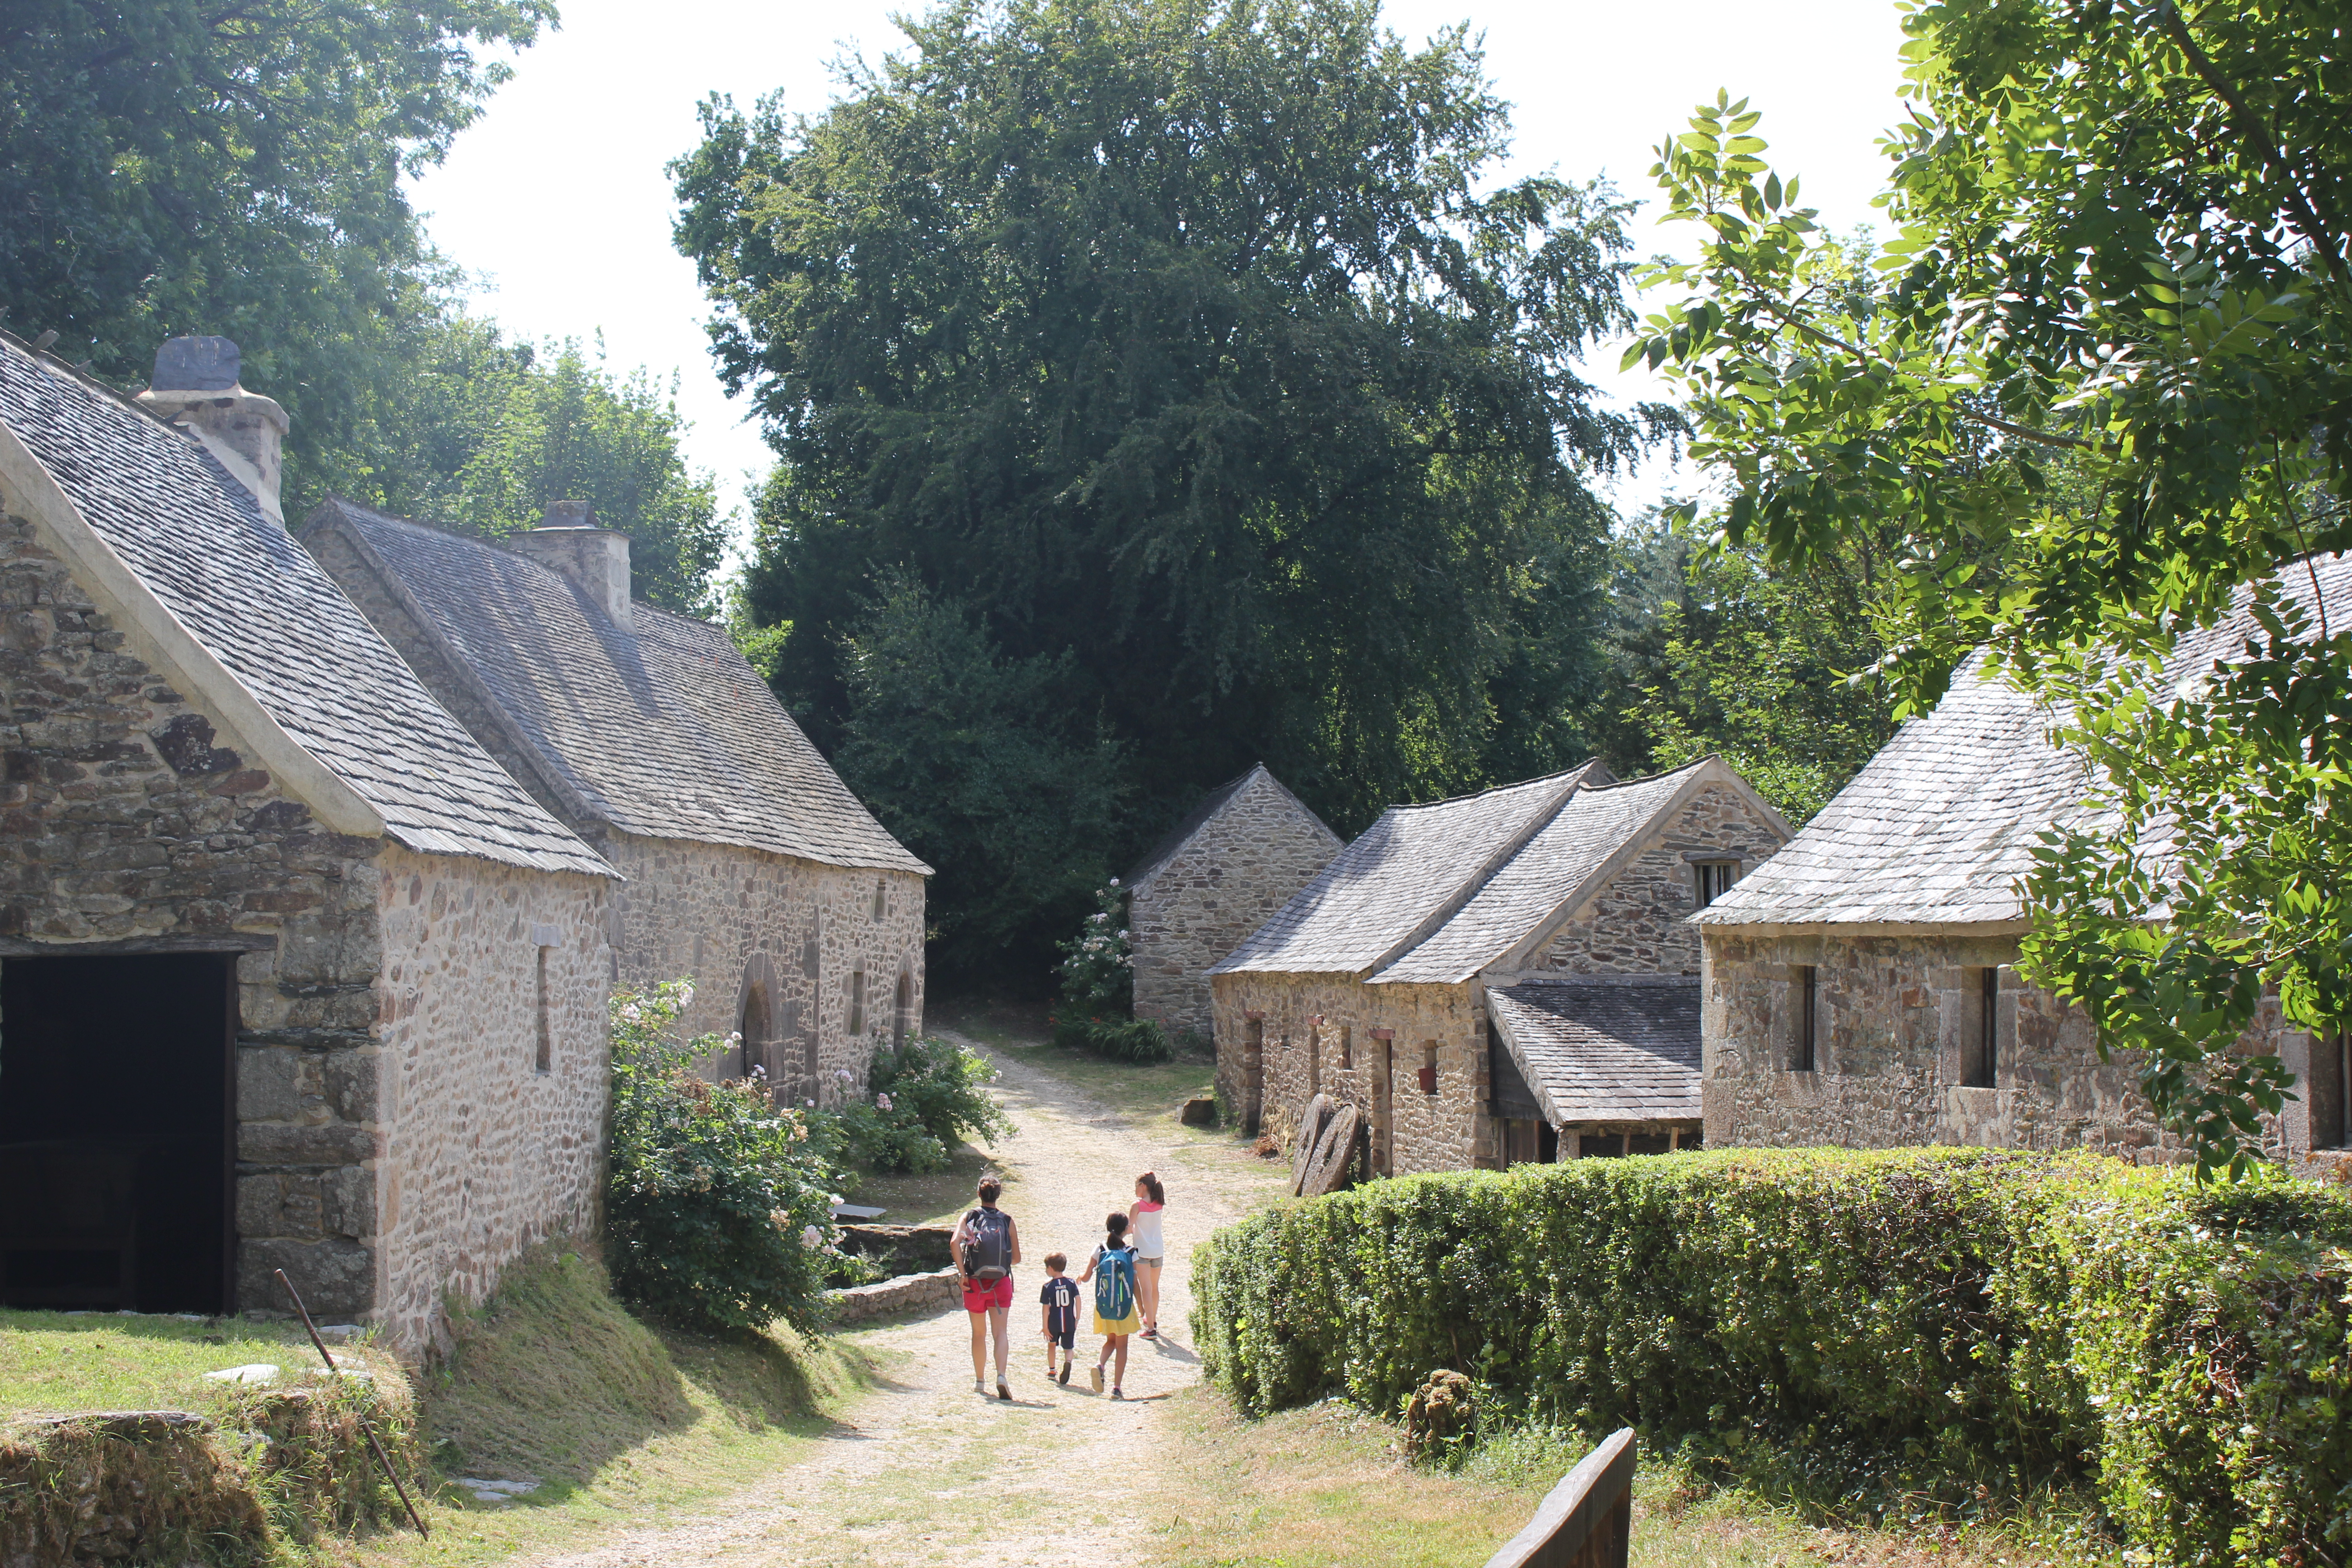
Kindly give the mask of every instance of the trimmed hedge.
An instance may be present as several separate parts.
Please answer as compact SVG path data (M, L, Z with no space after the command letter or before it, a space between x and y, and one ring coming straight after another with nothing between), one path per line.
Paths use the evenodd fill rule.
M2187 1178L2080 1153L1734 1150L1391 1179L1324 1199L1279 1204L1217 1234L1195 1254L1193 1328L1209 1375L1254 1414L1342 1393L1369 1408L1395 1408L1433 1368L1471 1376L1489 1410L1600 1430L1633 1424L1656 1441L1771 1470L1814 1491L1889 1497L2088 1481L2122 1531L2168 1563L2343 1563L2352 1544L2352 1196L2274 1175L2200 1192Z

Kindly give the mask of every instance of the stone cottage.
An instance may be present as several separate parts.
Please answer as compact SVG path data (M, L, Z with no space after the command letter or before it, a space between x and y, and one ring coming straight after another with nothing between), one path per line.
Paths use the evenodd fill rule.
M802 732L721 629L631 598L629 541L568 502L499 548L334 500L307 521L302 542L446 707L533 797L626 877L605 904L612 980L639 986L690 975L695 995L681 1022L689 1033L741 1033L741 1047L708 1066L713 1075L741 1076L760 1068L782 1090L827 1105L863 1087L875 1049L921 1028L926 867L878 825Z
M433 696L283 527L277 496L283 411L240 386L236 348L220 339L174 340L158 355L153 390L129 400L0 334L0 1301L211 1312L288 1306L272 1271L283 1268L323 1321L372 1319L410 1350L433 1339L445 1290L478 1296L518 1250L550 1234L593 1229L604 1110L611 865L521 789Z
M1283 906L1339 852L1342 840L1260 764L1209 792L1127 875L1136 1017L1156 1019L1171 1031L1211 1034L1213 1022L1209 971Z
M1368 1164L1376 1175L1685 1147L1700 1133L1697 1041L1699 946L1686 917L1775 853L1790 834L1780 816L1720 760L1710 757L1664 775L1619 783L1601 763L1443 803L1391 808L1213 972L1219 1090L1244 1121L1289 1135L1314 1095L1357 1109L1369 1129Z
M2048 742L2048 717L2035 699L1971 665L1931 713L1911 721L1779 856L1696 917L1705 942L1705 1126L1711 1143L1871 1146L1954 1144L2047 1149L2081 1146L2150 1163L2183 1158L2179 1143L2159 1128L2128 1064L2100 1060L2089 1016L2022 980L2015 968L2029 923L2015 889L2042 828L2089 822L2082 805L2091 783L2079 759ZM2345 1047L2339 1040L2320 1048L2268 1013L2249 1034L2242 1048L2277 1051L2301 1079L2301 1098L2271 1129L2274 1152L2292 1157L2347 1143ZM2242 616L2183 650L2175 662L2184 676L2242 647L2253 624ZM2352 594L2352 564L2338 557L2315 567L2331 597Z

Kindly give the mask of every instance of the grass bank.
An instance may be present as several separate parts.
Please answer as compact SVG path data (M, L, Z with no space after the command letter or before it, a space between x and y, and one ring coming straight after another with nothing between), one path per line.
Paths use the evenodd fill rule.
M425 1439L438 1477L431 1542L378 1537L361 1554L370 1563L489 1563L527 1549L559 1546L612 1528L656 1526L799 1458L831 1425L825 1413L868 1384L871 1372L855 1348L778 1328L766 1334L716 1337L653 1328L612 1300L600 1268L576 1253L545 1251L508 1268L495 1295L455 1321L456 1349L443 1367L419 1382ZM510 1502L484 1503L459 1478L537 1485Z
M1215 1064L1212 1055L1182 1055L1166 1063L1133 1064L1115 1062L1057 1047L1051 1043L1045 1005L950 999L931 1004L929 1022L965 1036L1028 1066L1048 1071L1109 1110L1138 1124L1175 1126L1184 1100L1212 1092ZM1223 1139L1215 1130L1184 1129L1202 1140Z

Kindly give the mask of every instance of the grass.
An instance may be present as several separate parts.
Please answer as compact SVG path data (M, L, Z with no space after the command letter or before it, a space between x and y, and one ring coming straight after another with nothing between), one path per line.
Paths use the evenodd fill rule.
M885 1208L880 1223L898 1225L953 1223L972 1202L977 1179L993 1164L987 1152L961 1142L952 1150L948 1166L924 1174L861 1173L847 1195L853 1203Z
M72 1313L0 1310L0 1416L98 1409L211 1409L222 1390L204 1378L205 1373L245 1364L277 1363L290 1377L320 1368L319 1357L299 1326L239 1319L184 1319L172 1316Z
M1215 1075L1213 1055L1180 1056L1171 1062L1141 1065L1114 1062L1054 1047L1049 1037L1045 1006L996 1002L947 1000L930 1005L930 1022L972 1038L1019 1061L1052 1073L1113 1111L1139 1122L1165 1122L1174 1128L1185 1100L1210 1094ZM1221 1139L1225 1135L1205 1129L1183 1129L1197 1137Z
M612 1300L600 1269L576 1254L544 1251L508 1268L495 1295L456 1319L457 1349L442 1370L418 1382L429 1450L444 1480L433 1501L431 1541L381 1535L361 1549L362 1563L391 1564L485 1563L622 1527L655 1526L801 1458L830 1425L824 1413L872 1381L872 1370L856 1348L778 1329L770 1334L713 1337L651 1328ZM454 1481L457 1476L541 1483L538 1490L511 1504L481 1504Z
M1476 1568L1530 1518L1545 1494L1587 1449L1581 1440L1521 1433L1476 1451L1456 1472L1407 1465L1395 1453L1396 1428L1337 1400L1252 1422L1206 1385L1187 1389L1168 1405L1177 1427L1156 1479L1158 1562L1172 1568L1332 1568L1376 1563L1400 1568ZM1810 1524L1794 1510L1739 1491L1699 1488L1672 1465L1645 1460L1636 1478L1630 1562L1637 1568L1807 1568L1819 1564L1875 1564L1889 1568L2021 1568L2031 1564L2118 1564L2111 1550L2085 1544L2076 1519L2063 1512L1992 1524L1889 1531Z

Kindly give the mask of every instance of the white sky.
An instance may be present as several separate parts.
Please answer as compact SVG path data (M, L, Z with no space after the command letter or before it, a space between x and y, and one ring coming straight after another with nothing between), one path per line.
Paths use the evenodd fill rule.
M439 247L483 282L476 308L527 338L603 335L611 364L678 373L689 464L716 472L730 509L771 459L756 428L724 395L707 354L706 302L669 237L673 205L664 163L697 143L696 102L715 89L743 105L780 87L789 111L816 112L835 94L828 64L845 50L877 57L904 42L887 16L922 2L751 0L560 0L565 24L516 59L515 77L414 193ZM1761 110L1775 167L1802 176L1804 200L1839 230L1869 221L1883 174L1876 136L1895 119L1901 35L1894 0L1690 0L1676 5L1538 3L1534 0L1388 0L1386 24L1417 44L1433 29L1465 18L1485 33L1489 73L1515 110L1514 174L1550 169L1574 180L1606 173L1626 195L1650 198L1652 148L1683 128L1692 104L1724 87ZM1615 350L1594 357L1589 379L1628 400L1658 395L1646 378L1620 378ZM1638 255L1689 250L1688 226L1654 226L1643 218L1634 227ZM1674 479L1655 465L1615 491L1621 508L1648 503Z

